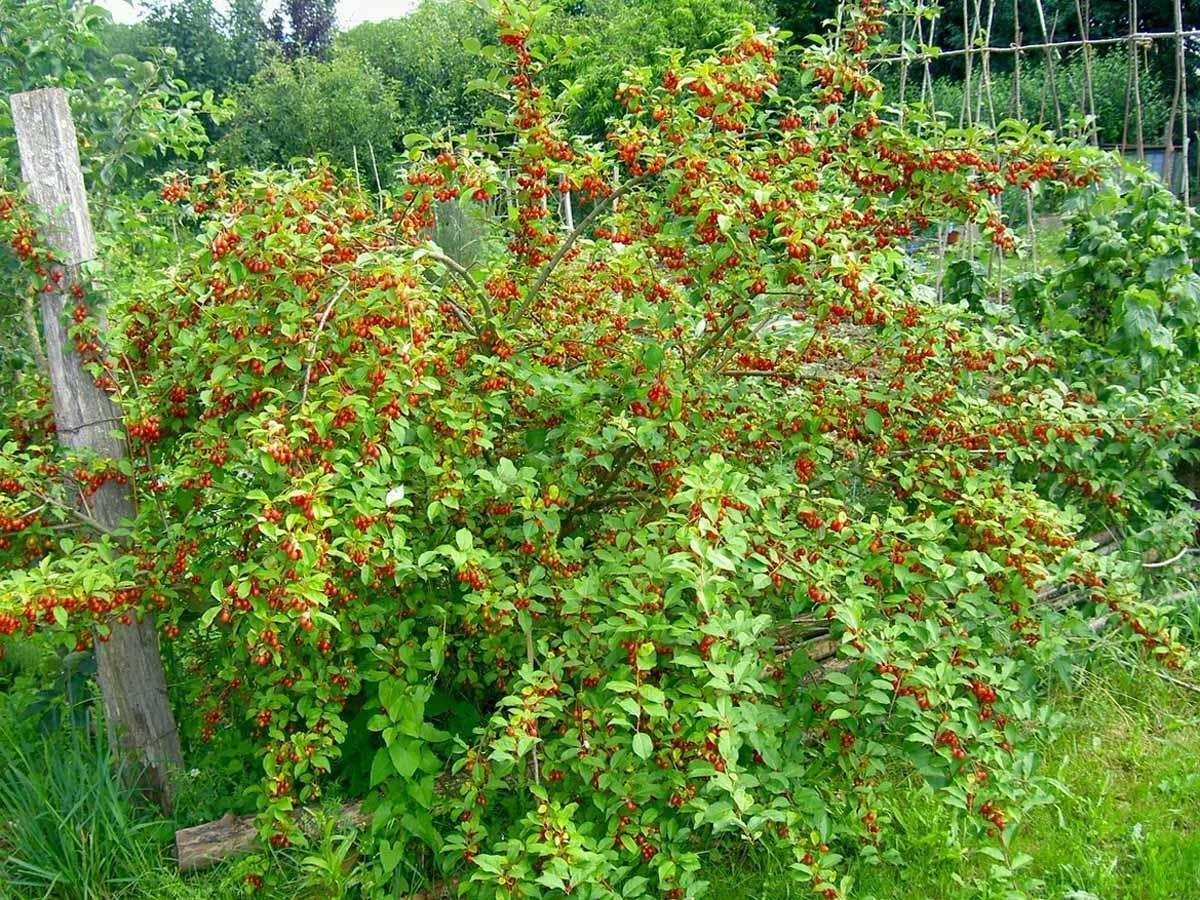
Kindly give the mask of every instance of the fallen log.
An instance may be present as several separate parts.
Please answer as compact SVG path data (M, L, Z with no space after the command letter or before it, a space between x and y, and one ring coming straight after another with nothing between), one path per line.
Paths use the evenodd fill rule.
M189 872L215 865L228 858L252 851L260 838L254 815L236 816L230 813L215 821L178 830L175 836L175 852L180 872ZM344 827L360 827L369 821L363 813L361 800L344 806L338 811L338 822ZM306 831L315 831L316 817L313 813L303 810L296 814L301 828Z

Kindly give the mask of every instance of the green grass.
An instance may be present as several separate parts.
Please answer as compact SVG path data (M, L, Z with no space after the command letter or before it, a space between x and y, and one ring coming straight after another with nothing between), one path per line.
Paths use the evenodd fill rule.
M62 730L45 740L19 740L7 728L0 736L3 763L0 768L0 897L50 897L71 900L99 900L134 888L145 875L163 864L158 849L171 833L169 824L138 813L130 793L111 766L104 741L75 728Z
M1074 900L1200 900L1200 695L1162 681L1145 667L1131 671L1112 664L1094 671L1080 671L1075 686L1054 690L1054 701L1070 718L1061 733L1044 747L1044 772L1058 783L1058 805L1037 809L1023 825L1014 842L1012 855L1027 854L1030 860L1019 871L1016 896ZM848 865L854 883L848 895L857 900L950 900L1015 896L988 876L993 860L955 848L952 817L929 798L918 793L898 806L905 810L894 827L891 861L868 865L860 861ZM713 873L715 899L810 897L803 887L790 884L781 862L755 854L733 861L722 874Z

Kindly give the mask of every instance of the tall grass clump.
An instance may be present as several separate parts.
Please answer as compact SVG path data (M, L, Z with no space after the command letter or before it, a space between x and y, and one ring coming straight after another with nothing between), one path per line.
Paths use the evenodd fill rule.
M44 735L10 714L11 710L0 711L0 821L0 894L24 898L51 897L67 900L99 900L120 895L160 864L158 849L167 824L139 814L134 793L122 784L121 773L113 767L104 738L77 726L63 726Z

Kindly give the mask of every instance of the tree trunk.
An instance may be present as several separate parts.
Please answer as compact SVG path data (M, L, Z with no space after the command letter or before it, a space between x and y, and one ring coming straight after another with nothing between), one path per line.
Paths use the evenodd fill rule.
M41 316L58 441L65 447L89 451L117 461L126 455L125 441L117 434L121 424L121 410L87 372L64 323L74 302L70 288L80 282L80 267L95 256L95 244L78 156L77 139L64 90L46 89L12 95L11 106L23 176L29 187L29 198L45 221L45 240L56 256L55 270L62 275L54 290L41 292ZM153 617L149 614L127 626L114 619L107 623L110 633L95 640L97 664L111 746L128 766L130 777L145 785L167 811L173 803L172 770L182 765L179 737L168 699ZM133 517L135 508L129 487L109 480L85 502L88 515L103 529L119 533L124 521ZM82 509L85 501L76 493L75 501Z

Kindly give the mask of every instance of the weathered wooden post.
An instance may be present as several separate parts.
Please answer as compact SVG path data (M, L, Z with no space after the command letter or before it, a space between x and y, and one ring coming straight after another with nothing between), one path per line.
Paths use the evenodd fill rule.
M46 242L56 255L62 275L54 291L41 293L41 316L58 440L65 447L89 450L105 458L120 459L126 455L125 439L117 435L121 425L120 409L87 372L66 330L66 315L73 305L70 288L79 281L81 265L95 257L95 243L79 159L76 134L65 90L43 89L10 96L23 178L28 184L29 198L44 219ZM182 764L179 736L169 703L153 615L149 614L127 626L112 618L108 639L95 641L96 658L111 746L130 767L130 772L169 810L173 801L172 772ZM102 528L119 534L123 521L132 517L135 509L130 488L108 480L88 501L90 517Z

